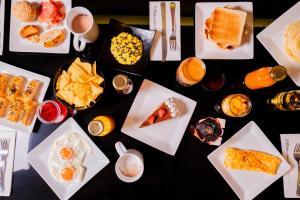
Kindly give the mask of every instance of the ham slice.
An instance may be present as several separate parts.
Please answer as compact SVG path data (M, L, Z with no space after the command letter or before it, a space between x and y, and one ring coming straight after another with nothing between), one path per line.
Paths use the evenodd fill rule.
M61 23L65 16L65 10L64 5L61 1L57 1L49 0L50 1L45 1L41 2L40 6L40 10L38 18L38 21L48 23L49 26L55 26Z

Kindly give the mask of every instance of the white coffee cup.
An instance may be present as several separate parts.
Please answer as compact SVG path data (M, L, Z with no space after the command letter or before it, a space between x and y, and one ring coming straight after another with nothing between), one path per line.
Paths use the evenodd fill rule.
M66 22L68 30L73 33L74 37L73 41L73 45L75 50L80 52L84 50L86 46L86 43L92 43L96 41L99 35L99 28L94 19L93 16L89 10L83 7L73 7L68 13L66 18ZM91 20L86 23L81 23L82 27L82 31L78 32L75 31L73 26L74 24L74 19L79 20L78 16L83 17L88 17L88 20ZM80 25L79 21L77 24ZM85 28L84 24L85 25L87 26Z
M116 174L121 181L128 182L128 183L136 181L142 176L144 169L144 162L142 154L138 151L134 149L131 149L127 150L125 146L124 146L122 142L118 141L119 142L115 143L115 147L120 157L118 159L115 165L115 168Z

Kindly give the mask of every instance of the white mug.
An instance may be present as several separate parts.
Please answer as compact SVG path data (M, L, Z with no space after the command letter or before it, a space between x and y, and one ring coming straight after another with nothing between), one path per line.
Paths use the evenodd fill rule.
M131 149L127 150L123 144L122 142L118 141L119 142L115 143L115 147L120 157L118 159L115 165L115 168L116 174L121 181L128 182L128 183L136 181L142 176L144 169L144 162L142 154L138 151L134 149Z
M99 28L94 19L93 16L89 10L83 7L73 7L67 15L66 20L68 30L73 33L74 37L73 41L73 45L75 50L80 52L84 50L86 46L86 43L92 43L96 41L99 35ZM89 17L91 21L90 25L89 26L85 31L81 32L76 32L74 29L73 25L73 21L75 17L79 16L80 15L84 15Z

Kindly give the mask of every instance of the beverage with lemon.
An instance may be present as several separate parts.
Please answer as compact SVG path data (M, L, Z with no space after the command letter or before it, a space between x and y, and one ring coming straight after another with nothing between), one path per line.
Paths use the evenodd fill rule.
M95 118L89 123L88 128L89 133L94 136L104 136L112 132L115 126L115 123L113 118L109 116L98 116Z
M200 82L203 78L206 72L206 67L204 63L201 59L195 57L191 57L182 61L180 65L177 70L176 74L176 78L179 83L184 86L192 86Z

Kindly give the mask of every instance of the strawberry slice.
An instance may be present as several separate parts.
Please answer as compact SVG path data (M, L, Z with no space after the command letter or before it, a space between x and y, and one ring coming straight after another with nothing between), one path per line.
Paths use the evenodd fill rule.
M167 109L163 108L160 108L158 111L158 115L160 118L164 117L167 113L168 112Z
M148 119L148 123L151 124L155 123L156 117L155 115L151 115Z

